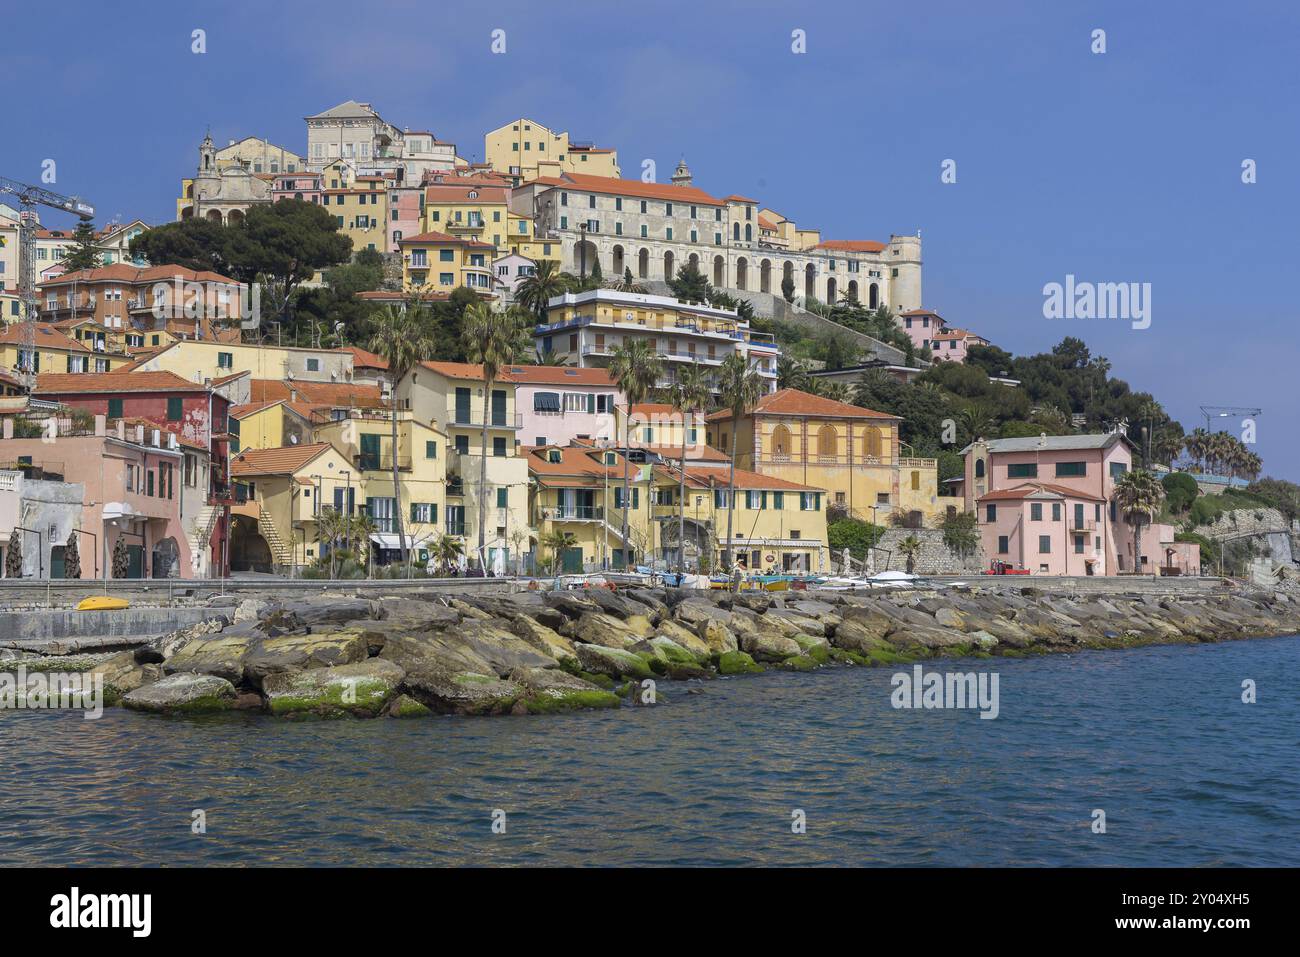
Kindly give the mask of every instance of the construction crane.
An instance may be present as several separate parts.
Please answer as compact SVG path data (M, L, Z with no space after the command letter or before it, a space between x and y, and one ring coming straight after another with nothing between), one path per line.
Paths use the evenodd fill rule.
M84 221L93 220L95 213L94 207L77 197L69 197L44 188L0 177L0 195L12 195L17 199L20 211L19 290L23 308L23 334L22 347L26 355L25 363L20 360L18 372L29 389L35 386L36 325L37 307L35 275L35 240L38 220L35 211L35 206L40 205L74 214Z

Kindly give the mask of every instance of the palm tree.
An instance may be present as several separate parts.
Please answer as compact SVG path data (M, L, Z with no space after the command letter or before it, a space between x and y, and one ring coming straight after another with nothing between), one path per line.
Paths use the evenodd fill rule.
M316 518L318 545L328 545L330 579L334 579L336 566L335 559L338 543L345 540L350 526L349 518L343 511L328 507L321 509ZM323 550L321 556L325 556Z
M629 432L632 409L644 401L655 386L662 370L662 360L646 339L630 342L625 342L615 349L610 360L609 372L627 398L628 407L624 419L624 450L630 447ZM624 454L623 468L622 533L622 550L625 569L629 563L628 547L629 523L630 470Z
M913 573L916 559L922 548L921 543L913 533L899 543L898 546L899 553L904 556L906 563L906 571L909 575Z
M398 385L409 371L433 352L433 345L422 330L421 309L418 298L413 298L402 309L390 305L375 318L375 330L368 344L369 350L385 359L390 382L391 468L394 496L394 523L398 537L401 560L407 563L409 572L409 556L403 522L398 450L398 426L399 404L397 398Z
M731 414L732 435L729 476L727 547L724 553L724 564L730 565L733 560L733 536L735 497L735 462L740 419L747 410L757 403L763 392L763 386L757 372L749 366L746 356L739 352L734 352L724 360L719 368L718 387L722 404Z
M564 552L576 544L576 540L572 533L561 530L557 530L544 534L541 538L539 544L551 552L551 570L553 575L557 574Z
M533 313L539 320L545 321L549 301L572 290L575 282L574 277L562 271L559 262L552 260L542 260L537 263L534 273L521 281L515 293L515 298L519 305Z
M959 418L969 437L969 442L974 442L990 433L995 423L993 417L985 406L977 403L969 403L960 410Z
M688 418L694 421L694 416L707 407L712 395L705 369L702 365L686 365L679 372L676 381L669 390L669 403L682 414L682 456L680 464L678 541L679 551L679 574L685 574L685 550L684 531L686 461Z
M464 543L460 538L441 532L432 545L431 552L441 572L447 572L458 563L458 559L464 552Z
M605 283L605 287L615 291L627 293L643 294L647 292L646 287L634 280L630 268L625 268L624 274Z
M372 536L377 530L375 521L366 510L359 510L356 514L351 516L347 527L350 538L351 554L356 564L369 576L369 564ZM409 578L409 559L407 565L407 575Z
M561 354L555 351L541 352L535 351L534 364L540 366L563 367L568 365L568 357Z
M1208 446L1209 434L1205 429L1197 428L1184 440L1184 447L1188 455L1199 472L1202 468Z
M1163 486L1153 473L1139 468L1125 473L1115 484L1115 501L1125 518L1133 527L1134 572L1140 570L1140 548L1141 526L1144 521L1151 522L1158 513L1165 494Z
M483 368L484 386L482 440L478 496L478 552L480 565L485 564L484 551L486 543L486 469L492 388L502 367L512 363L516 341L523 324L520 313L514 310L495 311L482 302L473 304L466 309L463 322L463 337L469 361L481 364Z
M800 361L786 355L782 355L778 359L776 368L777 374L777 385L780 390L789 388L804 389L807 379L807 370L805 365Z

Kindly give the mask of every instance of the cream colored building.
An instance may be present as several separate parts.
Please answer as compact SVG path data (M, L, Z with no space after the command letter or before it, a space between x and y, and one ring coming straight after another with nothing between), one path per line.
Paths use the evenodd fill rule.
M485 159L494 169L511 177L516 186L543 176L559 176L565 172L585 173L598 176L617 177L621 175L616 150L598 147L590 143L572 141L568 133L554 131L528 118L519 118L485 134Z
M131 371L169 371L191 381L218 379L240 372L250 372L252 379L336 383L352 382L354 355L347 350L317 349L195 340L178 340L152 355L139 360L132 366Z
M405 376L397 386L396 396L399 409L412 412L414 419L444 433L449 444L446 462L447 486L444 524L446 533L463 537L468 555L473 555L477 547L480 510L485 516L485 560L491 568L500 558L508 568L513 559L529 550L530 527L528 507L528 464L518 451L522 417L516 407L514 382L495 381L487 401L487 449L483 442L485 387L482 366L450 362L424 362ZM486 461L486 486L480 499L479 477Z

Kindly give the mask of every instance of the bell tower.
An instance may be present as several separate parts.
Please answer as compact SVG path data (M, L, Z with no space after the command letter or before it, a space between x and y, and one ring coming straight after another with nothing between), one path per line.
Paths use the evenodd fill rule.
M671 182L675 185L682 186L690 186L692 183L692 174L683 157L679 162L671 178Z

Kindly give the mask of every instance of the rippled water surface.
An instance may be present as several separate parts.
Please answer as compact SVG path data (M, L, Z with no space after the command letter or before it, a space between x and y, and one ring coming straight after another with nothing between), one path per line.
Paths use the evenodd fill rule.
M1002 714L990 721L970 712L893 710L889 669L843 669L660 686L669 701L658 707L548 717L288 722L246 714L172 720L111 709L97 722L69 712L0 713L0 861L6 864L211 865L487 864L1300 865L1300 638L1094 652L1021 660L940 662L948 670L998 671ZM1258 704L1241 704L1241 681L1258 683ZM206 810L207 834L191 834L191 810ZM790 833L794 808L807 814L807 834ZM1107 834L1091 832L1092 810L1106 811ZM506 834L491 833L493 809L506 811Z

